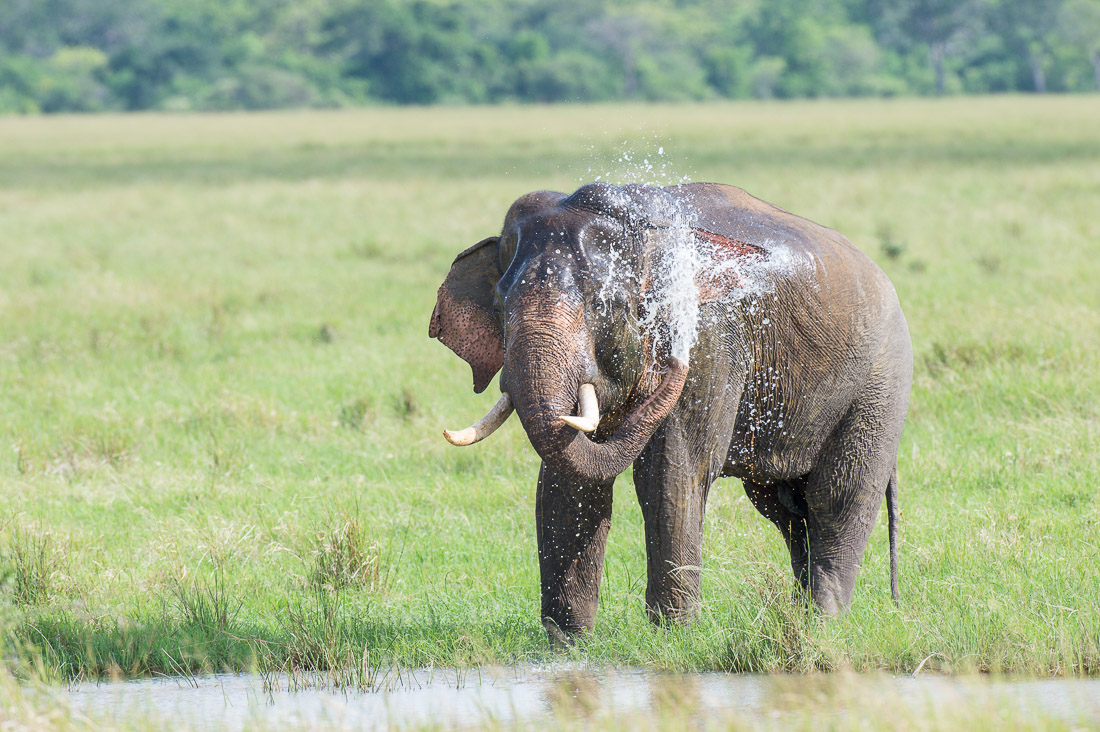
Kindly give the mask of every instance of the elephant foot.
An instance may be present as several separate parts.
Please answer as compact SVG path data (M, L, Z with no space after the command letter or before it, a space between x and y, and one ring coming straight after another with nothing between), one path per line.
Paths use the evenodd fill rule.
M697 620L700 614L701 604L696 596L686 596L680 595L670 602L647 602L646 609L649 620L655 625L680 625L689 624Z
M578 638L584 635L586 629L580 628L574 629L570 631L564 629L553 619L545 616L542 620L542 625L547 634L548 641L552 649L556 651L564 651L569 650L575 647Z
M810 581L810 593L814 606L823 616L834 617L842 614L849 609L852 598L854 582L843 582L818 571L812 571Z
M817 593L813 597L814 605L818 612L827 617L834 617L840 615L844 610L834 596L830 594Z
M660 609L651 607L647 607L647 616L651 623L656 626L683 625L689 625L699 619L699 609L678 610Z

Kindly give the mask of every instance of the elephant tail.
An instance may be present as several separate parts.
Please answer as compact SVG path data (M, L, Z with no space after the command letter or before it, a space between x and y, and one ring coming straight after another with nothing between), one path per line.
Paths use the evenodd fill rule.
M897 469L895 465L889 480L886 492L886 498L888 517L889 549L890 553L890 581L892 598L895 606L900 606L900 598L897 567L898 560L897 549L897 538L899 526L899 513L897 493Z

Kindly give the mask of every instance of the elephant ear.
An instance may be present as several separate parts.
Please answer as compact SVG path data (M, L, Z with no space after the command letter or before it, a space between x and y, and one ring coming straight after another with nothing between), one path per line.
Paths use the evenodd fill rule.
M742 287L740 273L743 267L754 261L766 258L766 251L762 247L699 228L692 227L691 234L702 246L707 255L704 259L705 264L696 275L696 284L699 291L700 303L707 303L725 299L733 291Z
M472 367L474 392L481 393L502 366L504 357L503 335L500 324L493 311L494 288L502 275L498 254L499 237L494 236L483 240L459 254L438 291L437 300L430 322L429 336L438 339Z
M743 285L739 274L747 264L767 258L766 250L758 246L697 227L691 227L689 231L695 243L705 254L702 265L696 274L695 280L698 290L700 305L724 299ZM674 246L672 237L679 235L672 222L656 220L647 223L642 290L646 293L652 285L655 266L660 266L660 251L663 247Z

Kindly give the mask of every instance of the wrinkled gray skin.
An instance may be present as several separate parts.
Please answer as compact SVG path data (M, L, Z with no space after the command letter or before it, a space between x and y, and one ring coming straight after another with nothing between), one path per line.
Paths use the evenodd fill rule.
M882 271L839 233L788 213L727 185L693 184L663 188L591 184L570 195L542 191L521 197L508 211L500 237L489 238L459 255L440 291L430 331L471 364L478 393L501 368L500 388L509 393L531 442L543 460L537 487L536 514L542 593L542 619L552 641L564 641L593 627L611 513L613 478L631 464L645 523L648 578L645 603L653 620L687 620L698 612L704 506L712 482L721 475L740 478L753 505L779 528L789 548L793 572L821 612L833 616L849 607L861 559L884 495L890 500L891 586L896 602L896 457L910 392L912 359L908 329L894 289ZM700 329L685 370L661 352L654 367L650 344L668 341L643 329L646 288L652 284L672 209L682 211L696 234L718 243L732 263L788 262L787 266L761 267L752 292L732 273L700 283ZM564 424L557 417L576 413L578 388L584 382L594 383L603 420L591 437ZM607 279L627 274L630 280L607 303Z

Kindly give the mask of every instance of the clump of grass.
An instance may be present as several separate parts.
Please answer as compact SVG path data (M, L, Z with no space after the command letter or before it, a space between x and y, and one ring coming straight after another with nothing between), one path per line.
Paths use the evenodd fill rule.
M823 619L815 611L805 593L791 580L790 576L770 564L762 564L759 572L748 574L746 581L755 602L739 605L746 612L746 616L736 618L730 623L727 656L727 670L744 673L769 673L781 671L806 672L834 670L838 664L837 656L818 640L815 631ZM747 617L753 608L757 609L753 617Z
M381 553L381 544L376 540L369 543L361 530L358 520L353 518L343 521L335 530L318 535L308 579L309 585L316 590L340 591L346 588L358 587L370 591L381 590L384 578Z
M935 373L951 369L955 370L976 368L1000 362L1018 362L1031 355L1025 346L1016 342L997 340L997 341L973 342L956 342L934 341L929 352L922 357L921 363L928 372Z
M314 602L312 607L300 599L290 604L283 615L281 630L286 634L287 638L284 670L301 672L307 670L329 670L347 665L346 649L350 631L343 612L342 595L338 592L316 591L314 595Z
M118 472L128 464L138 445L134 437L125 426L111 422L107 422L91 427L80 429L74 434L65 435L58 440L56 447L49 448L49 458L39 459L36 450L20 441L15 444L16 467L21 475L32 475L42 471L47 475L61 478L70 484L101 472L105 469Z
M898 241L892 229L888 227L881 227L878 232L878 236L880 241L880 248L884 256L889 260L893 262L899 261L905 253L907 248L904 244Z
M21 441L17 441L13 446L16 457L16 469L18 474L22 476L28 475L35 470L35 463L28 450Z
M39 533L21 526L11 518L0 530L3 535L3 543L0 547L0 582L5 588L9 588L15 604L24 606L45 604L56 592L59 580L68 561L67 553L56 544L52 535L48 533Z
M281 691L284 682L288 691L298 691L309 688L354 689L362 691L376 689L381 678L377 654L358 640L355 619L345 610L342 593L320 589L315 591L309 602L299 598L290 603L280 615L280 630L284 640L279 653L267 652L259 655L258 669L265 692Z
M225 634L233 625L243 605L243 601L233 595L223 568L219 563L215 568L212 578L206 580L195 577L185 572L171 581L169 587L176 608L184 624L190 625L209 633Z
M368 239L361 242L353 244L347 249L347 254L354 258L359 258L368 260L381 259L385 257L386 251L380 243L371 239Z
M115 470L119 470L131 454L135 446L131 436L120 431L106 428L88 436L82 441L85 449L95 460Z
M370 413L371 408L370 401L367 397L361 397L346 404L340 405L338 413L338 422L342 427L353 430L358 431L362 429Z
M989 253L985 253L978 256L976 261L980 269L988 275L995 275L1001 272L1002 266L1002 258L995 254Z
M405 388L397 399L395 405L398 415L405 420L409 420L417 416L420 410L419 403L414 391L409 388Z
M259 653L259 670L266 690L278 690L284 682L291 691L309 688L353 688L363 690L373 688L379 676L375 655L360 642L358 632L359 619L346 608L346 592L355 590L371 593L383 590L389 577L383 555L382 542L368 540L357 518L347 518L338 522L335 528L315 533L308 551L309 570L306 579L311 594L291 600L279 615L279 634L282 638L279 651Z
M210 307L210 319L207 325L206 330L207 341L216 342L221 341L224 337L226 332L228 316L226 309L221 303L213 303Z

